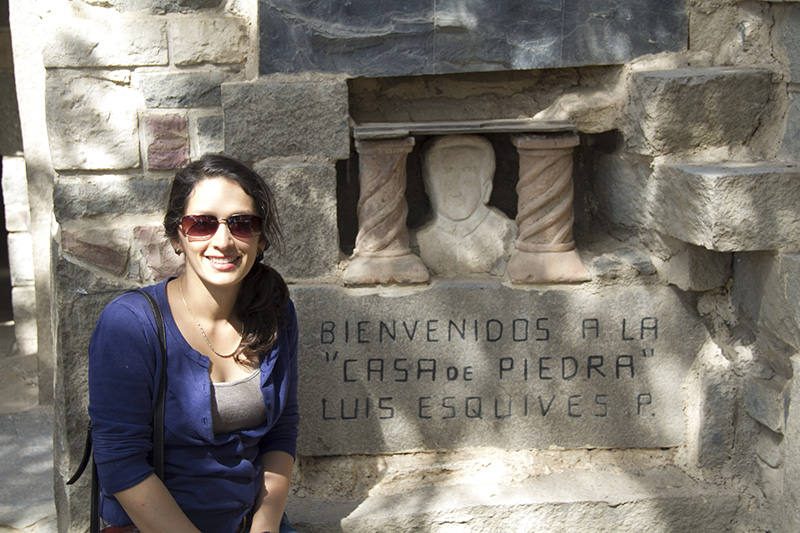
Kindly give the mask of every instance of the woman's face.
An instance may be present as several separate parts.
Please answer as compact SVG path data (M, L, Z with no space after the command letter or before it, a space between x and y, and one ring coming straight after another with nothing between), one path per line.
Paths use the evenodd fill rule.
M221 222L211 237L205 240L186 236L180 229L178 233L179 246L185 252L186 274L190 281L198 280L209 286L224 287L238 287L252 267L262 248L263 239L259 236L248 238L233 237L225 222ZM253 199L234 181L220 177L212 177L198 181L189 197L184 215L211 215L222 221L234 215L257 214Z

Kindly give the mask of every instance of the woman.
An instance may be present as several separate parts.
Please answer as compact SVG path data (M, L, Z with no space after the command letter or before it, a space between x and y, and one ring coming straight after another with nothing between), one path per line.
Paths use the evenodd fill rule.
M131 292L114 300L103 310L90 343L89 386L94 452L101 488L100 514L105 521L126 531L228 533L293 531L283 516L295 454L298 421L297 390L297 323L286 284L276 271L260 263L261 255L280 235L272 194L259 175L245 165L224 156L206 156L176 173L163 226L176 253L185 257L185 274L145 289L156 297L164 317L168 354L165 429L165 482L158 478L147 458L152 449L153 388L159 350L153 314L143 296Z

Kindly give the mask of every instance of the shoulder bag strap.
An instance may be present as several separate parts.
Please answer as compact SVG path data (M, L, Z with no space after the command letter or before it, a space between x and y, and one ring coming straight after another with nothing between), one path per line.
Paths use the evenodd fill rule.
M161 362L160 372L156 386L154 414L153 418L154 464L155 473L160 479L164 480L164 411L166 392L166 376L167 358L165 328L162 314L157 302L153 296L141 289L134 289L127 292L137 292L144 295L151 307L154 317L159 341ZM88 465L91 456L92 444L90 423L87 433L83 457L79 466L75 473L65 484L73 485L81 476Z
M146 297L154 315L159 340L161 357L160 373L156 390L156 400L153 418L153 435L154 467L156 475L163 480L164 476L164 422L166 386L167 351L164 321L159 305L153 296L141 289L136 289L131 292L138 292Z

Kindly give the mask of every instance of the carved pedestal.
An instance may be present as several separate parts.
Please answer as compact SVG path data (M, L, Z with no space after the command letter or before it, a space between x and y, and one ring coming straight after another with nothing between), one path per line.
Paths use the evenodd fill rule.
M576 133L554 135L536 134L512 135L512 141L519 151L520 180L517 186L518 200L517 223L519 227L519 235L507 269L509 277L513 283L537 283L585 281L591 279L575 247L572 232L574 218L573 203L572 157L573 149L580 141Z
M359 154L359 172L360 194L358 205L358 215L359 229L351 261L344 272L343 279L346 284L423 283L429 280L429 273L420 258L411 252L406 221L408 208L405 197L406 181L406 158L414 146L413 136L400 139L357 141L356 148Z

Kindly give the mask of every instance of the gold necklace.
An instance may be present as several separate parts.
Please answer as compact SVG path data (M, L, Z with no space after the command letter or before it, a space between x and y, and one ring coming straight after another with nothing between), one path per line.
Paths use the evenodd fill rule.
M193 314L185 299L183 288L183 281L181 278L179 285L182 300L191 317L195 322L199 329L205 341L214 354L222 358L230 358L240 351L243 338L243 335L236 330L239 335L239 342L234 351L229 354L223 354L217 351L216 351L205 332L203 327Z

